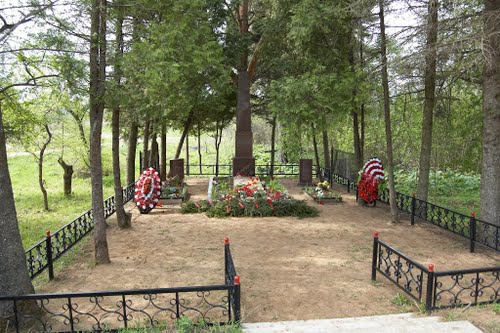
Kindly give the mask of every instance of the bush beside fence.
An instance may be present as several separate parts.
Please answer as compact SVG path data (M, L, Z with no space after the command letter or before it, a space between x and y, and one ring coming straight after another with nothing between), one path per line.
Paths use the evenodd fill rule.
M500 303L500 267L479 268L436 272L433 265L424 266L398 250L379 239L376 231L373 244L372 269L372 280L376 281L377 271L392 282L417 302L425 304L426 311L445 308L493 303Z
M228 240L226 238L224 250L225 268L224 284L214 285L171 288L142 289L92 292L45 294L37 294L14 296L0 296L0 308L8 310L4 313L0 313L0 321L8 321L6 332L22 332L26 331L49 332L114 331L119 329L161 326L174 321L184 316L188 317L195 323L202 322L206 324L224 324L241 321L240 300L241 294L239 281L231 254Z
M71 222L65 225L53 233L47 232L46 238L40 241L25 251L28 270L31 279L35 278L47 269L49 272L49 279L54 278L53 263L75 245L91 231L94 229L94 223L92 211L91 209L82 214ZM104 208L105 218L109 217L116 211L115 198L111 196L104 201ZM133 183L123 189L123 199L125 203L131 200L134 196L135 183Z

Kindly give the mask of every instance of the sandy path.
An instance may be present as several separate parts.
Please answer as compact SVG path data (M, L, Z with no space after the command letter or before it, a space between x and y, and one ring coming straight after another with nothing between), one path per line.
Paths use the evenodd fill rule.
M201 214L183 215L175 208L157 209L147 215L141 215L131 206L134 216L132 229L120 230L112 219L108 234L112 264L100 266L92 265L93 249L87 246L75 264L57 273L56 280L44 286L39 292L75 291L203 285L223 282L223 239L230 236L235 264L242 281L242 304L244 320L248 322L278 320L325 318L370 315L398 312L402 309L390 302L399 290L382 277L377 283L370 282L370 274L373 230L378 230L381 238L422 263L434 263L438 270L500 265L500 255L480 247L475 254L469 254L467 241L428 224L418 223L412 227L406 217L399 226L389 223L389 211L383 204L376 208L358 207L352 195L345 194L343 204L318 206L321 212L320 217L311 219L281 218L242 218L210 219ZM192 200L205 198L208 183L207 179L193 178L188 180ZM310 200L296 185L296 180L283 180L293 197Z

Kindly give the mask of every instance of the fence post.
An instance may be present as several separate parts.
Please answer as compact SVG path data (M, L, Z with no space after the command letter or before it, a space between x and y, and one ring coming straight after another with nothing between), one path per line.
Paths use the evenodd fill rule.
M234 318L235 322L240 322L241 320L241 312L240 303L241 305L240 299L241 295L240 284L240 278L239 276L235 276L234 281L235 288L234 293Z
M378 231L375 231L374 234L373 246L372 263L372 271L371 280L374 281L376 280L376 272L378 257Z
M470 238L470 252L473 253L475 249L476 230L476 225L475 212L472 212L471 215L470 222L469 220Z
M350 179L347 179L347 193L350 193Z
M427 282L426 299L425 308L427 313L430 313L432 309L433 294L434 276L434 265L429 263L428 267Z
M414 225L415 221L415 217L416 203L416 195L417 194L413 193L411 204L411 225Z
M230 282L228 279L228 269L227 271L228 266L228 262L229 244L229 239L230 238L226 237L224 239L224 262L225 276L224 274L225 280L225 285L230 284Z
M46 250L47 260L48 270L49 280L53 280L54 279L53 260L52 246L51 237L51 232L47 230L46 235Z

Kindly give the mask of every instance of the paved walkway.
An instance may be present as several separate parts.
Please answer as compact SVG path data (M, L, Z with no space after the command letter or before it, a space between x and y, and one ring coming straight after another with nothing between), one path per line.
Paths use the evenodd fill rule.
M409 313L407 314L402 314L348 318L329 319L298 321L291 321L243 324L243 333L328 333L332 332L337 333L428 333L434 332L439 333L479 333L483 332L467 321L443 321L438 317L420 317Z

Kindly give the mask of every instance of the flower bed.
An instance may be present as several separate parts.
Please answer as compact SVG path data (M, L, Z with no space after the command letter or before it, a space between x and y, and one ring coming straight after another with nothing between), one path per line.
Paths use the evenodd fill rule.
M316 187L308 187L304 188L304 192L309 195L317 202L320 204L329 203L342 203L342 197L340 193L335 192L331 190L328 182L325 181L318 183Z
M162 205L176 205L180 204L188 199L188 194L187 185L181 180L176 176L171 178L167 178L161 185L161 193L159 203Z
M232 216L236 217L245 216L286 216L313 217L318 215L317 209L310 207L303 201L291 198L282 184L278 180L269 178L261 180L257 177L253 177L244 182L236 182L237 185L233 188L229 181L223 182L219 180L212 192L211 200L204 200L196 203L190 202L182 205L182 213L199 213L204 212L210 217L223 217Z

